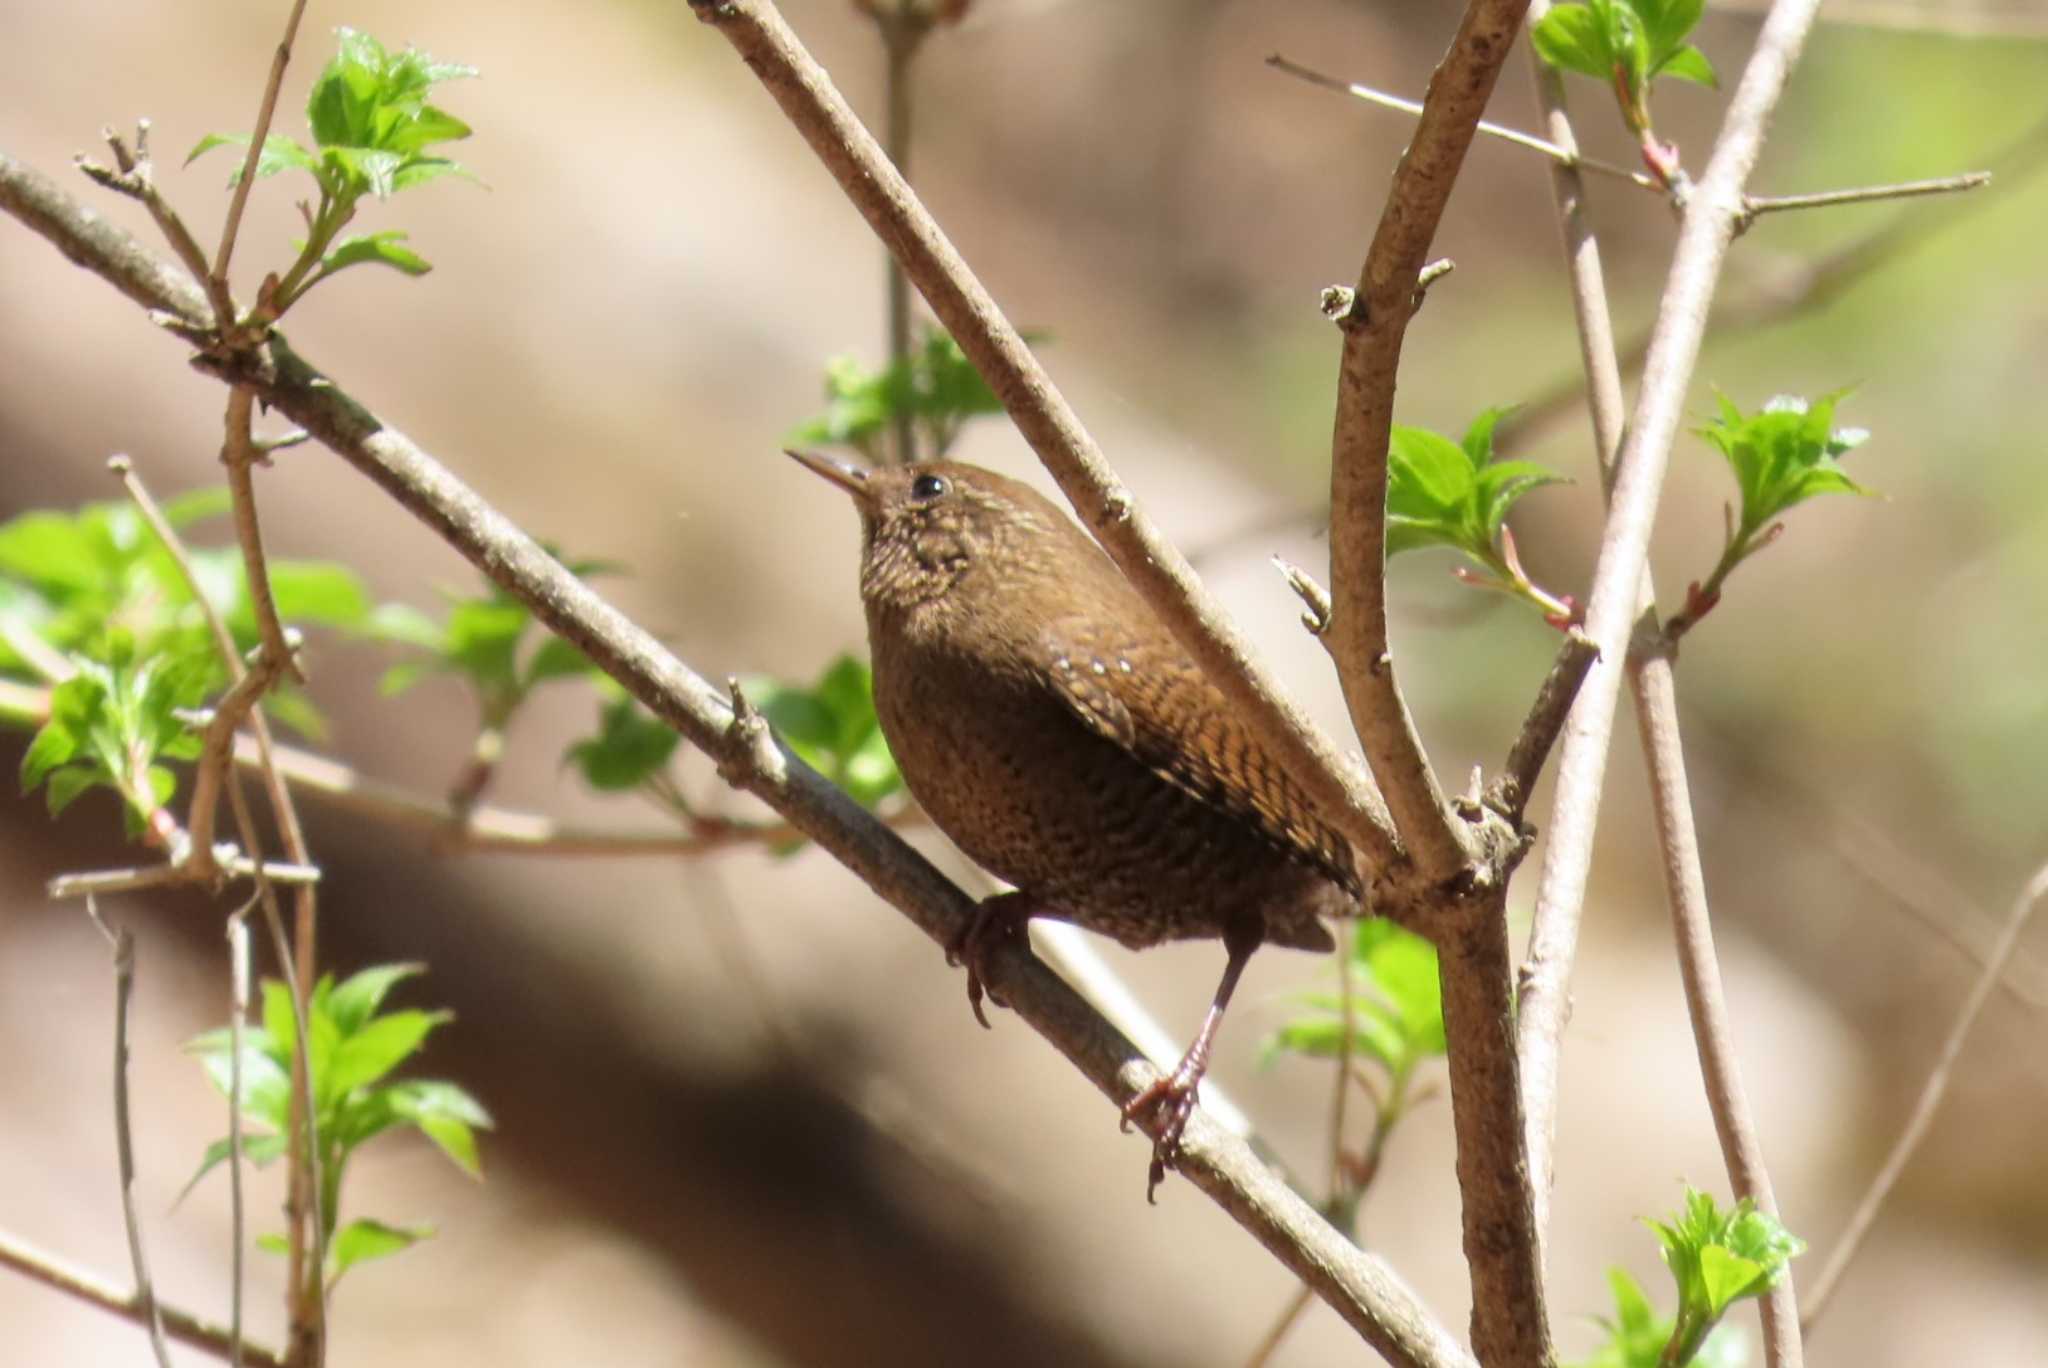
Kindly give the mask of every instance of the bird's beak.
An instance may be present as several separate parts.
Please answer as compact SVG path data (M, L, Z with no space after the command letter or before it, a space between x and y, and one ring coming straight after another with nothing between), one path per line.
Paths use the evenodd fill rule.
M866 503L871 491L869 471L845 461L813 453L786 448L785 454L818 475L849 493L859 502Z

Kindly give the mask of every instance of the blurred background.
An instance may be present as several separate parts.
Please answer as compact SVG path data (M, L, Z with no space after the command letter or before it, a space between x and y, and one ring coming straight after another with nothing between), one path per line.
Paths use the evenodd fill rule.
M421 1070L463 1081L498 1117L476 1186L416 1140L370 1146L350 1180L365 1209L440 1229L420 1248L353 1272L334 1302L334 1364L1235 1364L1247 1358L1294 1290L1281 1268L1184 1183L1143 1203L1144 1146L1089 1086L1012 1017L977 1030L938 951L827 857L740 851L686 862L436 855L425 838L306 800L324 883L321 963L340 972L400 958L432 965L400 1000L453 1007ZM1680 681L1710 891L1749 1092L1809 1280L1896 1134L2013 892L2048 851L2047 283L2038 260L2048 198L2048 6L1830 6L1777 118L1754 189L1782 193L2001 168L1975 196L1770 217L1736 247L1691 407L1859 386L1840 416L1875 433L1851 469L1885 497L1806 507L1686 645ZM303 136L303 96L343 23L482 68L439 100L478 131L456 151L489 188L450 181L366 210L365 228L404 227L435 273L353 272L293 313L296 347L536 534L633 568L606 591L699 671L807 678L861 640L851 513L776 449L820 404L827 357L883 358L878 246L727 45L678 3L492 4L311 6L276 127ZM1333 677L1266 556L1317 566L1337 347L1316 291L1355 278L1409 121L1274 73L1269 52L1417 97L1457 18L1450 3L980 0L918 60L917 183L1011 316L1050 338L1043 357L1132 487L1326 724L1343 722ZM1632 730L1619 725L1567 1045L1549 1285L1561 1352L1588 1352L1616 1263L1671 1300L1641 1216L1670 1210L1684 1180L1726 1192L1679 992ZM2033 935L1962 1059L1950 1100L1811 1345L1821 1364L2031 1363L2048 1332L2046 929ZM8 782L0 816L0 1227L127 1283L107 1091L112 982L99 933L40 889L57 872L127 862L105 794L54 825ZM0 515L115 496L103 462L123 450L160 495L216 482L222 394L117 295L12 221L0 223ZM145 216L68 169L105 126L155 120L160 184L209 242L224 210L225 157L178 169L200 135L249 126L285 6L0 2L0 145L154 244ZM1544 165L1484 140L1470 158L1438 243L1458 264L1409 332L1400 419L1457 434L1482 406L1532 400L1574 380L1577 353ZM218 909L192 894L111 904L140 939L133 1070L141 1203L163 1296L219 1317L227 1304L226 1197L218 1176L173 1208L223 1109L180 1043L221 1021L228 995ZM1534 617L1455 584L1442 557L1396 563L1397 642L1418 720L1445 775L1498 763L1556 641ZM348 562L384 597L430 607L476 575L340 461L312 447L283 455L258 483L273 552ZM452 682L380 698L386 650L322 638L313 685L339 757L426 796L446 791L469 753L476 713ZM1439 1095L1402 1127L1363 1212L1363 1234L1454 1327L1467 1316L1446 1105ZM1327 966L1273 951L1255 960L1211 1074L1297 1172L1322 1171L1329 1081L1306 1062L1256 1066L1258 1040ZM1583 410L1567 402L1510 447L1578 477L1523 504L1515 530L1537 580L1582 594L1599 526ZM658 814L584 791L559 760L596 715L590 692L565 686L521 713L492 800L590 824L659 831ZM12 1274L0 1276L0 1363L142 1363L140 1332ZM1718 553L1729 477L1691 437L1676 452L1653 562L1667 612ZM1596 180L1591 202L1624 332L1651 318L1675 225L1649 195ZM879 115L882 59L871 25L842 0L790 0L785 13L864 115ZM1110 957L1177 1036L1193 1030L1223 959L1213 942ZM259 186L241 237L239 291L291 253L293 189ZM1659 126L1700 164L1723 97L1684 86L1660 93ZM1297 1366L1371 1358L1319 1305L1273 1359ZM1698 40L1732 86L1757 30L1752 5L1711 11ZM1809 272L1898 225L1878 266L1800 307ZM1631 159L1609 103L1572 82L1582 141L1612 162ZM1015 434L990 421L961 454L1046 484ZM253 1328L282 1340L278 1261L254 1256ZM1517 54L1492 117L1533 128L1530 71ZM693 759L683 785L713 809L743 813ZM254 1183L257 1229L282 1198L274 1171ZM0 767L13 774L26 733L1 732ZM960 858L924 830L912 837L958 874ZM1516 886L1525 917L1542 851Z

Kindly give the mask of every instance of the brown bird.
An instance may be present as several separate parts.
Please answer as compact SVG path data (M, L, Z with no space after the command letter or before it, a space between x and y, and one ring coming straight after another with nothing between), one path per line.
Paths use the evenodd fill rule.
M1123 1122L1161 1108L1147 1198L1174 1163L1221 1018L1248 958L1263 943L1327 952L1335 943L1321 918L1359 914L1362 884L1347 841L1316 818L1306 794L1270 755L1102 550L1066 513L1028 486L975 466L946 462L870 470L818 455L787 453L854 497L863 527L860 591L866 609L877 716L911 794L962 851L1017 890L988 900L947 957L967 964L970 1003L983 1024L981 958L1035 915L1067 920L1138 949L1174 939L1222 937L1229 959L1202 1028L1177 1068L1124 1106Z

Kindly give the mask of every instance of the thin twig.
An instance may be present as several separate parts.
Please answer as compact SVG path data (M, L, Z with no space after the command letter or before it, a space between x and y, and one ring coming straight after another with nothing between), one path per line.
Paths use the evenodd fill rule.
M719 689L687 668L391 425L377 418L273 337L254 358L194 361L204 371L228 370L367 476L594 661L694 745L717 757L732 754L732 710ZM1321 1219L1244 1145L1222 1132L1198 1110L1185 1139L1181 1173L1233 1217L1396 1365L1464 1365L1471 1358L1384 1262L1359 1250ZM795 756L775 748L768 756L735 769L741 784L844 863L937 943L945 944L965 926L975 904L899 837ZM170 270L122 231L89 214L40 176L0 152L0 205L147 307L203 318L205 302L193 283ZM992 987L1113 1101L1121 1104L1159 1076L1135 1048L1059 980L1018 948L999 948L986 966Z
M53 901L184 884L203 884L211 879L188 862L86 872L56 876L46 886L47 894ZM300 886L318 883L321 872L315 867L282 862L255 863L229 845L215 845L212 859L218 871L233 877L261 877L272 882Z
M1961 1007L1903 1131L1857 1207L1822 1272L1809 1289L1800 1328L1810 1335L1907 1165L1911 1162L1947 1092L1957 1060L2037 907L2048 894L2048 864L2037 870L2016 898L2000 937Z
M245 569L245 580L266 660L278 663L285 675L303 684L305 678L298 664L296 652L279 617L268 576L253 483L252 465L268 459L259 451L253 436L253 394L240 387L230 387L224 417L224 440L220 459L227 472L234 523Z
M885 53L885 93L884 146L889 159L907 183L911 175L911 145L914 126L913 76L915 60L929 31L930 19L908 0L900 0L893 10L882 3L874 6L872 13ZM907 375L911 352L911 310L909 281L899 260L884 249L889 363L894 370ZM906 465L917 458L914 418L909 404L898 404L894 419L894 460Z
M1577 629L1571 629L1541 686L1489 798L1495 808L1517 826L1552 749L1561 732L1587 673L1600 657L1597 645Z
M1991 171L1976 171L1947 177L1809 193L1767 197L1745 196L1744 213L1738 231L1746 231L1756 218L1768 213L1963 192L1988 185L1993 178Z
M1968 197L1944 208L1901 211L1883 225L1799 267L1789 283L1778 279L1724 306L1716 305L1709 322L1707 341L1731 337L1753 338L1756 332L1831 304L1855 285L1999 199L1992 197ZM1575 375L1551 385L1503 418L1496 439L1504 444L1543 430L1577 403L1581 392L1580 379ZM1989 160L1990 173L2007 192L2048 165L2048 120L2041 120ZM1624 374L1640 369L1649 345L1649 331L1641 331L1618 349Z
M231 1312L229 1353L231 1368L241 1368L243 1356L242 1332L245 1267L245 1210L243 1186L243 1138L241 1117L244 1085L242 1063L244 1025L249 1009L250 967L246 915L258 902L254 896L227 919L226 927L230 964L230 1082L228 1100L230 1202L231 1206Z
M1671 910L1679 967L1709 1108L1734 1192L1774 1218L1780 1214L1757 1129L1742 1082L1732 1019L1723 990L1678 726L1672 659L1668 652L1644 651L1629 661L1636 701L1636 714L1649 774L1651 805ZM1766 1363L1773 1368L1797 1368L1803 1358L1793 1279L1787 1270L1762 1300ZM1655 618L1646 616L1643 640L1660 639L1648 627Z
M88 897L85 910L112 946L116 993L113 1068L113 1104L122 1210L135 1280L134 1299L140 1310L139 1320L147 1329L159 1368L171 1368L162 1313L157 1306L140 1220L133 1193L135 1173L128 1081L130 1012L134 983L135 947L133 933L125 927L111 928L101 915L93 899Z
M234 313L233 302L223 287L210 279L204 254L176 210L159 193L153 181L153 164L148 145L150 120L138 120L135 149L131 151L111 126L101 131L116 161L114 170L87 161L82 155L74 159L79 170L95 182L144 204L174 252L206 292L212 314L224 328ZM208 320L199 320L193 325L204 330Z
M208 280L216 299L228 295L228 273L240 225L256 175L256 169L273 120L283 78L291 56L291 50L307 0L295 0L276 51L260 102L258 115L240 175L235 184L217 252ZM235 325L233 317L221 317L218 324L224 333Z
M317 875L287 788L274 762L271 734L259 704L253 700L246 713L253 736L256 767L263 778L291 868L313 871L313 879L295 879L295 952L284 946L279 905L268 866L260 861L260 838L237 774L225 784L241 838L250 853L258 895L279 945L284 975L292 991L295 1032L289 1124L293 1161L288 1191L291 1353L295 1361L317 1368L324 1355L324 1235L317 1206L319 1159L308 1056L308 1001L313 982ZM198 580L190 554L127 460L118 457L110 464L181 574L207 624L231 681L231 695L246 686L256 673L245 669L227 625ZM253 600L258 582L268 585L254 519L253 489L234 493L237 525ZM253 405L249 392L231 386L228 410L229 448L238 446L233 437L238 416L243 426L239 446L246 458L257 458L247 427ZM295 645L276 621L274 607L269 617L276 631L265 634L258 665L291 659ZM305 1272L307 1243L312 1247L311 1274ZM307 1210L311 1209L311 1239L305 1239ZM247 461L240 468L246 483Z
M772 5L762 0L691 0L691 8L734 46L909 276L990 387L1088 527L1281 766L1308 792L1323 818L1349 838L1369 869L1393 867L1398 852L1383 805L1368 780L1300 710L1194 575L1186 560L1145 515L1035 357L906 183Z
M145 1305L136 1293L124 1293L105 1280L9 1234L0 1231L0 1266L9 1267L33 1280L133 1323L144 1324L152 1313L160 1317L166 1334L174 1341L226 1359L230 1340L229 1330L160 1300ZM262 1368L286 1368L286 1359L275 1350L252 1343L245 1345L246 1361Z
M1663 186L1646 174L1581 155L1575 148L1481 119L1475 126L1477 131L1539 153L1558 164L1632 182L1661 195L1667 193ZM1322 88L1350 95L1384 107L1414 115L1423 113L1423 105L1362 84L1345 81L1294 62L1278 53L1266 57L1266 64L1286 74Z

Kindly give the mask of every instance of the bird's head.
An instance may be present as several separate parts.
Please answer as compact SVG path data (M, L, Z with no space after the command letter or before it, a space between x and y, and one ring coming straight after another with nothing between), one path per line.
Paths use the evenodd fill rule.
M864 468L835 458L792 450L786 454L849 494L861 515L863 538L861 593L871 608L905 614L942 603L960 587L992 575L1006 584L1057 571L1063 555L1094 552L1092 545L1066 515L1030 487L979 467L957 462L930 462L900 467Z

